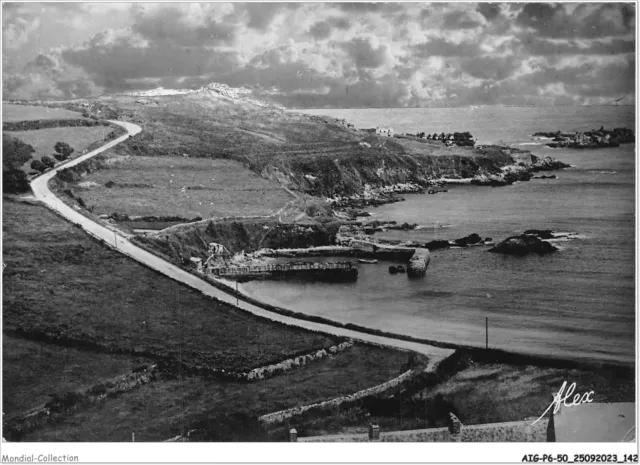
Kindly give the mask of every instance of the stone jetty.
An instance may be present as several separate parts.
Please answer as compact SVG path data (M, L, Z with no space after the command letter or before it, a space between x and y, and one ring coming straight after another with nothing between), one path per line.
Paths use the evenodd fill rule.
M357 280L358 270L356 265L350 262L334 262L328 263L306 262L294 262L293 263L241 266L213 266L209 268L209 272L216 277L224 278L242 282L253 280L266 279L270 279L274 280L295 278L299 279L336 282L348 282Z
M423 276L426 272L427 267L430 261L430 255L429 250L424 248L416 249L414 254L408 262L407 271L408 276L412 277L415 276Z

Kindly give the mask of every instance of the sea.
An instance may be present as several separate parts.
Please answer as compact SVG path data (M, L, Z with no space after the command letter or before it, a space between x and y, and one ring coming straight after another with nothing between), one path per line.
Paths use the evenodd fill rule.
M306 113L346 119L358 128L391 127L398 133L471 132L479 144L497 143L528 150L540 157L549 155L572 166L552 173L557 179L536 179L504 187L450 186L447 193L405 195L406 201L369 209L375 219L419 224L418 230L377 233L376 237L425 241L440 239L452 240L474 233L499 241L532 228L573 233L572 239L553 242L560 250L552 255L519 257L488 253L488 247L455 248L433 251L425 278L412 280L404 274L391 275L387 268L394 263L360 264L358 280L352 283L257 281L242 284L241 291L270 304L338 321L431 340L481 347L497 348L519 353L593 362L635 364L636 317L635 310L635 265L636 157L634 143L615 148L582 150L548 148L531 134L540 131L567 131L622 127L635 128L635 106L569 107L507 107L489 106L473 108L361 109L301 110Z

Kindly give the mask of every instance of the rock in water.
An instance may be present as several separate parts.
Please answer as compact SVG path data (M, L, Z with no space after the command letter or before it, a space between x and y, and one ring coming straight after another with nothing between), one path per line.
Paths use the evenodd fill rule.
M519 236L513 236L506 239L493 248L489 249L489 252L523 256L531 252L543 255L557 251L558 249L548 242L544 241L537 237L532 235L523 234Z
M538 237L541 239L553 239L554 237L553 231L551 230L530 229L525 231L524 232L525 235L533 235Z
M478 243L482 241L482 238L476 233L474 233L470 235L465 237L454 240L454 243L458 246L462 247L466 247L469 245L473 245Z
M410 276L422 276L426 273L426 269L430 261L430 254L428 249L416 249L415 253L409 261L407 268L407 274Z
M433 250L445 248L449 248L451 246L450 245L449 241L445 240L434 240L425 244L425 247L430 250Z

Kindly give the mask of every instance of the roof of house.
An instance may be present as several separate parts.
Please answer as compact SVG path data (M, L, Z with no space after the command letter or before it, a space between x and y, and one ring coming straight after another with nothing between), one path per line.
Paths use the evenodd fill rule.
M635 403L584 403L577 406L562 407L559 413L553 416L555 437L556 442L635 442Z

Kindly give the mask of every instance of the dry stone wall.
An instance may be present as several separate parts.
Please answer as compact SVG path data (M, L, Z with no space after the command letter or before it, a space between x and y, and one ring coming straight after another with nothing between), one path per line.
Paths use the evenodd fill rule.
M277 424L295 416L300 415L312 409L318 409L335 408L346 402L352 402L366 397L380 394L401 384L410 378L416 373L412 369L403 373L399 376L382 384L363 390L357 392L353 394L310 405L296 407L264 415L258 419L264 424Z

